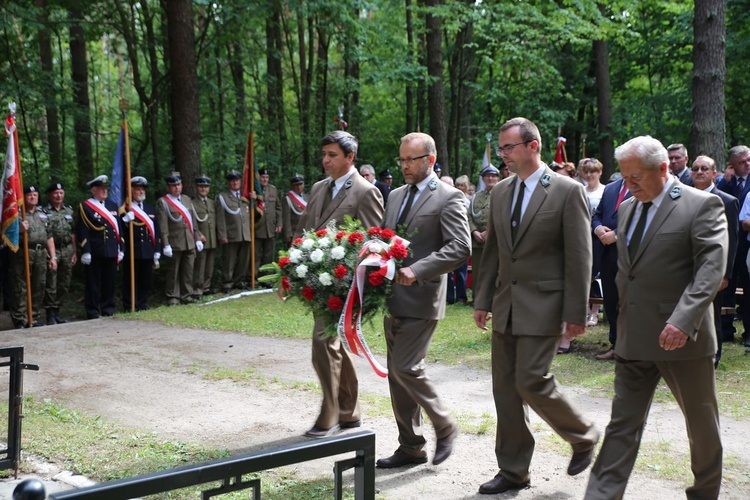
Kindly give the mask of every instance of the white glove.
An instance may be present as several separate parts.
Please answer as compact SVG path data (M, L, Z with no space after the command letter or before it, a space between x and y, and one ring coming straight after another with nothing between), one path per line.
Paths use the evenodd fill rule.
M201 252L203 250L204 246L202 241L198 240L195 244L196 244L196 248L198 252Z
M159 263L161 255L159 252L155 252L153 258L154 266L159 266Z
M129 211L125 213L122 220L126 223L130 222L134 220L135 220L135 215L133 211Z
M118 253L117 260L118 264L123 261L125 255L124 252L120 251Z
M82 264L85 265L90 265L90 264L92 260L91 254L87 252L87 253L82 254L81 259L80 259Z
M170 258L173 256L173 253L171 245L168 245L163 248L163 255Z

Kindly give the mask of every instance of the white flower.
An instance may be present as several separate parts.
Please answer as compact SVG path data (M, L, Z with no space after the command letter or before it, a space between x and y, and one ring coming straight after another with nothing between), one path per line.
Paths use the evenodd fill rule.
M317 263L322 262L325 256L324 252L320 249L316 249L310 253L310 260L315 263Z
M307 265L301 264L303 265L299 265L296 269L296 273L299 278L303 278L307 275L308 269Z
M367 250L370 252L379 254L386 250L381 243L375 240L371 240Z
M318 246L321 248L328 248L332 243L332 241L327 237L319 239L318 242Z
M330 286L333 282L332 276L329 273L325 272L320 274L318 278L320 283L324 286Z
M345 250L341 245L333 247L330 253L332 259L336 260L340 260L344 259L345 255L346 255Z
M300 262L303 256L303 252L298 249L290 249L288 257L289 255L290 262L296 264Z
M315 240L308 238L307 238L303 240L302 245L301 245L303 249L308 250L312 249L313 248L315 244Z

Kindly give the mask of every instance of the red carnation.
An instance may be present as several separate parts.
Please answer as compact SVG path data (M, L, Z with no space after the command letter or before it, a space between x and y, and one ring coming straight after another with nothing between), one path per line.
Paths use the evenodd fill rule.
M408 256L408 251L406 247L401 243L394 243L390 248L391 257L397 260L402 260Z
M383 239L387 241L391 239L395 236L395 232L392 229L388 228L384 228L386 229L382 229L381 234L380 234Z
M293 246L298 246L302 244L303 240L302 238L297 238L293 240L292 245Z
M381 286L384 282L384 277L382 273L378 270L378 271L370 273L368 277L368 282L373 286L378 287L376 286Z
M349 235L348 240L348 241L351 245L355 245L360 244L364 241L364 236L362 233L358 232L354 232Z
M343 265L338 265L334 270L334 275L339 279L343 279L346 275L348 271L348 269Z
M381 228L377 227L371 227L368 231L368 235L374 237L380 236L381 234Z
M338 231L336 234L336 240L339 241L347 236L347 235L346 231Z
M327 303L328 308L333 311L339 311L343 309L344 303L342 299L340 297L334 296L329 299Z
M286 257L281 257L278 262L279 267L282 269L284 269L290 262L290 261L289 257L288 257L284 256Z
M315 232L316 236L319 238L326 236L328 233L327 229L321 229Z
M282 289L286 292L290 292L291 290L291 285L288 277L283 275L281 285L282 283Z
M315 292L309 285L302 289L301 293L304 298L309 301L312 301L315 295Z

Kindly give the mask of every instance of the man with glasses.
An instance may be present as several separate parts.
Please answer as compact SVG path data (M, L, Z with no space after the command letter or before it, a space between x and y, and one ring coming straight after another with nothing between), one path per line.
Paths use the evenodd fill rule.
M500 127L498 152L515 175L498 183L492 190L488 229L481 267L478 273L478 294L475 300L474 320L480 329L486 330L488 320L492 317L492 364L493 394L497 411L496 456L500 471L494 478L479 487L481 494L495 494L529 487L529 469L534 447L527 405L531 406L574 449L566 472L570 475L578 475L590 464L598 433L592 422L582 416L561 392L549 370L563 331L572 339L584 333L592 262L592 245L588 204L581 184L571 178L554 173L541 160L541 137L535 124L524 118L513 118Z
M676 143L678 144L672 144L667 147L669 162L669 168L671 173L680 180L680 182L689 186L694 186L690 170L687 166L689 160L687 150L683 144Z
M731 281L736 254L739 225L739 203L736 198L716 188L714 181L717 174L715 161L707 156L698 156L692 166L692 176L695 188L717 195L722 199L728 224L728 230L729 242L726 269L718 292L725 289ZM722 322L721 311L723 300L723 294L719 292L713 300L714 314L714 320L718 345L713 366L718 367L722 352Z
M321 141L323 167L328 177L316 183L312 188L307 206L295 231L295 237L301 236L303 230L315 231L325 228L329 221L334 220L342 226L346 215L359 220L365 228L379 226L383 213L383 203L381 194L374 185L364 179L353 165L358 147L357 139L346 131L336 131L325 136ZM312 336L312 362L319 379L323 395L320 413L314 425L304 435L308 437L322 438L337 434L341 429L361 427L360 409L358 401L358 382L356 372L350 356L336 335L326 336L327 326L322 318L315 318Z

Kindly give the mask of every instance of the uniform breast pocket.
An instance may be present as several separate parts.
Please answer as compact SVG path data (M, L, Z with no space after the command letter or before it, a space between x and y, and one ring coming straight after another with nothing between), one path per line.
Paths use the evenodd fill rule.
M554 218L557 214L558 212L555 210L546 210L544 211L540 211L534 216L534 220L537 221L541 221L550 219Z

